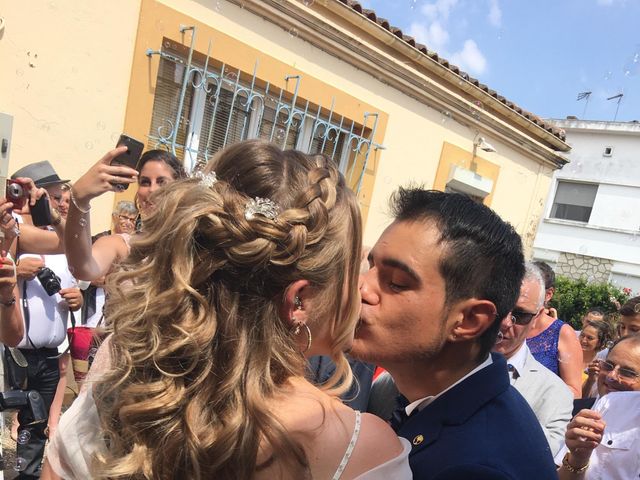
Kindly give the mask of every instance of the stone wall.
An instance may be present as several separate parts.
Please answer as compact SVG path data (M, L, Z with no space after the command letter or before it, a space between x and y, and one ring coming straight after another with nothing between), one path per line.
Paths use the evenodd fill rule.
M577 280L581 278L585 278L590 282L608 282L610 277L611 270L613 262L608 259L587 256L564 252L560 254L554 270L557 275L563 276Z

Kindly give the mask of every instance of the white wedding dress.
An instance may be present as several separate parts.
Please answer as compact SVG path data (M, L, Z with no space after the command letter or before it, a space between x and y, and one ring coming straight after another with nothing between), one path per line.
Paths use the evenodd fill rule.
M91 466L94 456L106 449L100 430L100 422L96 406L92 394L91 382L97 372L103 372L109 365L107 340L96 355L90 374L79 395L68 410L62 416L55 434L48 447L47 459L51 468L61 477L67 480L85 480L91 478ZM358 476L355 480L404 480L413 478L407 459L412 446L406 439L400 438L404 450L396 457ZM355 412L356 420L353 435L338 469L331 480L339 480L357 442L360 430L360 412Z

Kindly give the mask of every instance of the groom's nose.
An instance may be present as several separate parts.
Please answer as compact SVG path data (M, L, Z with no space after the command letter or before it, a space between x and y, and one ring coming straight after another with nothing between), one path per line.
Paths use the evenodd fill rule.
M379 298L375 284L375 277L376 279L375 268L365 273L360 275L359 280L359 285L362 302L371 305L375 305L379 302Z

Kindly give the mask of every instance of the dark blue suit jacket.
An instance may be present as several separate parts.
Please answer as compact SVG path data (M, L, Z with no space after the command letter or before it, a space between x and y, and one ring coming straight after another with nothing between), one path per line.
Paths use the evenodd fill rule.
M364 362L347 357L353 374L354 380L350 389L344 394L340 396L343 402L355 410L366 411L375 369L375 365ZM336 366L329 356L315 356L310 358L308 364L309 378L311 382L318 385L323 383L331 377L335 370Z
M398 430L398 434L412 442L413 446L409 459L415 480L538 480L557 479L556 468L547 442L536 417L523 397L510 385L506 362L502 355L492 354L493 363L452 388L422 410L408 418Z

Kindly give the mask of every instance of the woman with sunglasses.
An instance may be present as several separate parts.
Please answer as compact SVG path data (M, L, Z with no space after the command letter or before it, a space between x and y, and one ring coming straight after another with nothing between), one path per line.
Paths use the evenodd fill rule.
M621 338L610 350L605 361L601 362L597 382L599 398L593 406L593 410L583 408L568 425L565 437L566 447L556 457L556 463L560 465L559 476L560 480L579 479L618 479L623 480L638 478L640 451L640 436L637 431L640 412L637 406L640 401L640 335L636 334ZM619 401L624 397L607 398L608 394L617 392L638 392L630 395L635 408L616 411L614 400ZM603 412L606 416L607 425L603 419Z

